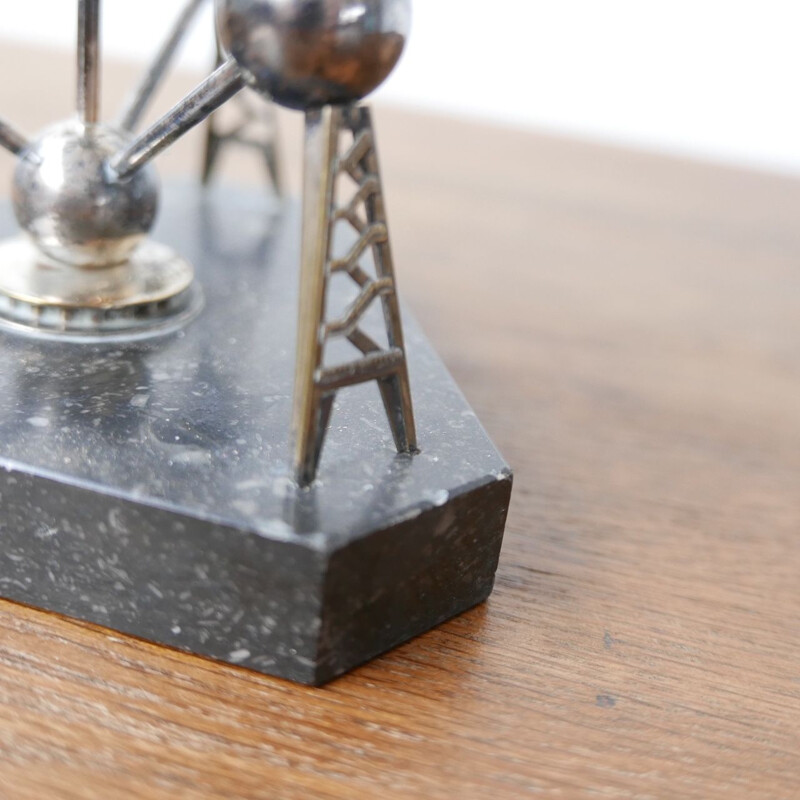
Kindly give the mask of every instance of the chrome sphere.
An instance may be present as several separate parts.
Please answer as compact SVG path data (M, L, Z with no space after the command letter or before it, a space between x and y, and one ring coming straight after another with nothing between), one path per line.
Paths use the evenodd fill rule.
M306 109L329 104L344 104L360 100L379 86L389 76L402 54L410 28L410 0L217 0L217 28L223 48L234 57L251 85L280 104L294 109Z
M48 130L22 153L15 172L12 194L13 206L18 222L42 253L58 261L78 267L105 267L125 262L150 229L155 219L158 205L158 182L154 171L148 167L138 170L130 178L120 179L108 168L108 159L128 142L127 137L110 127L101 125L85 126L77 121L62 124Z

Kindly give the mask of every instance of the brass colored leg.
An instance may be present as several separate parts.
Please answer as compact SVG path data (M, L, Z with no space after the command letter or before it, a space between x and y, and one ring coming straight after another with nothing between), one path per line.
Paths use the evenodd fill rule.
M371 114L368 108L355 106L327 107L306 113L303 226L294 422L296 478L304 486L314 481L335 396L340 389L375 380L378 384L398 452L416 452L417 443L404 340ZM336 317L327 319L329 277L344 272L360 287L359 296ZM326 343L336 338L347 339L359 352L359 358L338 367L325 367L324 360ZM381 347L360 327L366 312L380 298L389 346ZM346 221L359 237L344 258L334 258L331 251L335 225ZM358 186L346 207L336 206L336 180L346 172ZM340 153L340 139L348 130L354 138L349 150ZM372 275L359 261L371 251L375 267Z

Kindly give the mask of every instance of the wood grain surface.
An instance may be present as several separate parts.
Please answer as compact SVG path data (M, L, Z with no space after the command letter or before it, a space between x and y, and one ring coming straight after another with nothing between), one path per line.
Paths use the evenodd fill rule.
M516 472L515 495L495 594L488 604L394 651L323 690L311 690L201 660L15 605L0 602L0 798L478 798L482 797L793 798L800 796L800 319L800 184L793 180L379 109L378 120L402 290ZM72 94L68 59L3 46L0 111L30 130L67 110ZM196 136L161 165L169 172L196 164ZM294 180L298 172L299 120L290 119L284 135ZM121 65L107 75L108 97L118 96L133 72ZM162 106L192 81L179 75L162 95ZM0 180L7 181L12 161L3 155Z

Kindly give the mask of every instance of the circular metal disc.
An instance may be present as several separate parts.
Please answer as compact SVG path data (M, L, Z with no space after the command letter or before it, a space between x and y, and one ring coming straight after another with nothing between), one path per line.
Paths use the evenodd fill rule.
M143 243L128 261L121 265L99 269L82 269L45 258L26 237L19 237L0 244L0 322L31 331L61 335L128 336L174 327L192 317L200 308L200 291L193 286L194 271L190 263L166 246L151 242Z

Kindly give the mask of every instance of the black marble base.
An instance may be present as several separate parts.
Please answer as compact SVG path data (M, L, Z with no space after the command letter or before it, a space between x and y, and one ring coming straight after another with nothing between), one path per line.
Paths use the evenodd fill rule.
M195 186L169 186L156 237L192 260L207 299L203 313L177 333L133 342L71 343L0 333L0 595L180 649L304 683L321 684L486 599L492 588L511 490L511 474L416 323L405 318L421 453L414 457L396 455L375 385L344 391L338 399L315 487L300 491L291 480L289 443L300 219L291 203L281 212L258 192L227 188L204 195ZM14 233L11 212L1 207L0 233Z

